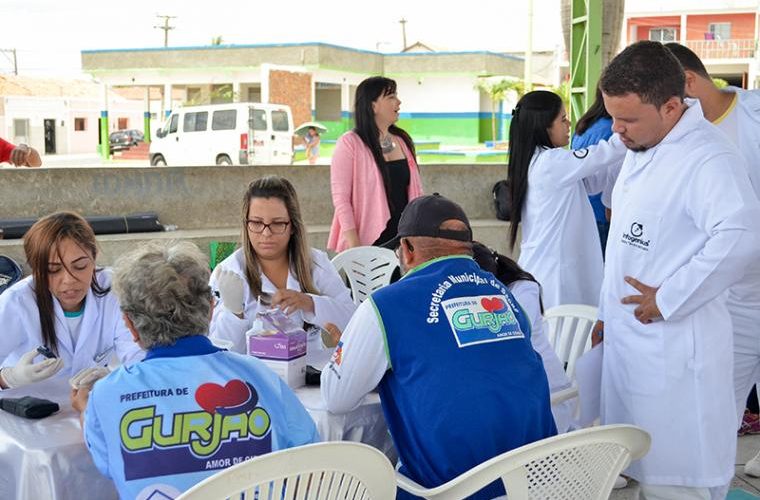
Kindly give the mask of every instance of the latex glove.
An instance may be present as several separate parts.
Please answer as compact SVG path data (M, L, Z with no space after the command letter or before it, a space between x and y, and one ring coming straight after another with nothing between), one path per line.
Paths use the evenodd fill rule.
M217 285L220 297L223 303L224 307L234 314L240 316L243 312L243 304L244 282L238 275L231 271L222 269L217 276Z
M38 363L33 363L34 358L40 354L36 350L32 350L21 356L16 366L3 368L0 375L8 388L15 388L41 381L53 376L64 366L63 360L59 358L46 359Z
M106 367L94 366L81 370L69 380L71 387L76 390L84 388L89 388L93 386L96 381L108 375L110 372Z

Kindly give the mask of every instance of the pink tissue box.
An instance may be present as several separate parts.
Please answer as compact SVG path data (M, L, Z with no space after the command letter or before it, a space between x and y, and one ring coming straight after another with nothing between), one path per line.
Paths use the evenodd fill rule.
M305 331L300 331L289 334L278 333L273 335L259 336L261 335L252 335L248 337L248 354L255 356L262 359L281 360L290 360L306 355L307 335Z

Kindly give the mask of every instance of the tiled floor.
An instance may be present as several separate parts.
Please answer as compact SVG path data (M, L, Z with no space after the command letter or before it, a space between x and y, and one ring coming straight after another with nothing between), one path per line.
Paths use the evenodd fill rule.
M750 500L755 498L760 499L760 478L755 478L748 476L743 473L743 465L750 459L760 450L760 435L741 436L738 441L736 467L736 474L732 482L732 491L729 493L728 500ZM613 491L610 500L634 500L638 499L638 486L635 481L631 481L627 488Z

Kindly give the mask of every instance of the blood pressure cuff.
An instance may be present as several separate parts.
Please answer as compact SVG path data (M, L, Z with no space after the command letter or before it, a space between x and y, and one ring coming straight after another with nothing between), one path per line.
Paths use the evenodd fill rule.
M21 417L33 419L37 419L46 417L58 411L60 406L57 403L44 399L28 396L20 398L6 398L0 399L0 409Z

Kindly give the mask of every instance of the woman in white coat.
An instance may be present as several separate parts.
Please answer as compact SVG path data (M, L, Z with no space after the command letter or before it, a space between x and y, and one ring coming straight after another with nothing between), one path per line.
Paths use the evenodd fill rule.
M93 230L83 218L72 212L59 212L44 217L34 224L24 237L24 251L32 274L5 291L0 297L0 323L2 327L0 338L0 388L6 389L38 382L54 376L67 378L87 368L106 367L114 352L122 363L129 363L142 358L143 352L133 340L123 321L118 301L110 291L111 277L110 270L96 268L97 245ZM47 358L36 351L39 346L47 348L53 357Z
M587 195L600 192L606 183L608 168L622 163L627 149L616 137L585 149L574 151L563 149L569 142L569 122L561 99L556 93L545 91L533 91L522 97L514 110L510 126L508 175L512 197L510 243L513 249L517 238L518 223L522 222L522 235L519 264L542 284L544 305L548 308L563 304L597 304L602 280L603 262L600 242L593 212Z
M214 310L211 326L211 337L229 340L233 343L232 351L246 353L245 334L251 327L259 308L277 307L305 322L322 327L331 322L343 330L355 309L349 291L325 253L309 247L296 193L291 183L284 178L269 176L252 181L244 195L242 214L242 247L219 264L211 279L211 287L219 298Z
M491 273L509 288L519 304L530 319L531 329L531 343L534 349L541 357L548 380L551 394L569 388L571 383L566 374L564 368L550 342L544 329L543 306L541 299L541 287L532 275L521 269L519 265L511 259L492 250L476 241L473 246L473 257L482 269ZM569 400L551 407L557 429L559 433L567 432L573 423L573 413L574 400Z

